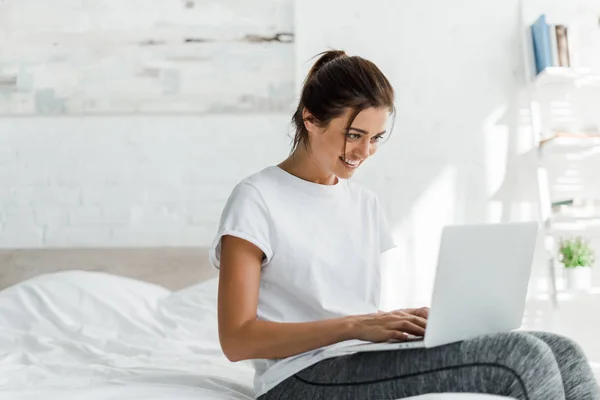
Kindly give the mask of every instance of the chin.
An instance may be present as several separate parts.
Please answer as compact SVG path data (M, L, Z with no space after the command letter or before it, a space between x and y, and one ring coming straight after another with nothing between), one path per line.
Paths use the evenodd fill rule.
M342 170L335 173L336 176L340 179L348 179L352 177L355 173L356 171L356 169L352 170Z

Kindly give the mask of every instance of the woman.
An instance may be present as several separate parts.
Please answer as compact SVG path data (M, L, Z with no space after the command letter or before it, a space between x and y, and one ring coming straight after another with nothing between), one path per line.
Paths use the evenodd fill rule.
M482 336L475 339L429 349L353 353L349 355L325 356L323 347L345 346L355 340L378 342L408 340L408 335L423 336L427 324L428 308L408 309L391 312L378 312L380 283L379 264L380 255L394 246L378 201L374 194L348 180L366 159L374 154L385 136L388 117L394 110L394 92L388 80L372 62L340 51L328 51L322 54L307 76L293 121L296 131L291 154L285 161L247 177L235 187L226 204L211 252L212 263L220 270L218 313L220 342L225 355L232 361L252 359L255 367L255 388L258 399L394 399L434 392L474 392L504 395L520 399L600 400L600 392L581 349L568 339L553 334L513 332Z

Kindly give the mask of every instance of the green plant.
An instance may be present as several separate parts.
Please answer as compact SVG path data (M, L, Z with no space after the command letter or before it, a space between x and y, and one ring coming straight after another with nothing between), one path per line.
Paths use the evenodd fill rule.
M566 268L571 268L587 266L592 266L595 260L595 256L594 251L589 242L580 237L568 239L561 239L559 249L560 258Z

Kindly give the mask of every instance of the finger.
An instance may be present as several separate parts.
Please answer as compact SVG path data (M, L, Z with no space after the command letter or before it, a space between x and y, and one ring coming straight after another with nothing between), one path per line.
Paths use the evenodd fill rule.
M408 315L412 315L412 313L410 311L414 309L398 309L400 310L395 310L391 312L390 313L390 314L403 316Z
M397 310L388 314L388 318L392 320L400 320L408 318L417 317L415 316L417 315L406 312L403 310Z
M415 315L414 320L412 318L411 321L424 328L428 327L427 326L427 320L428 319L416 316Z
M412 335L419 336L424 336L425 332L425 328L416 324L413 323L407 320L396 323L392 328Z
M394 322L409 321L416 325L426 328L427 324L427 320L424 318L418 316L412 315L407 315L403 316L396 316L393 320Z
M387 340L387 341L391 343L410 342L417 341L422 341L423 337L411 336L405 333L397 331L390 331L389 337L391 338ZM391 332L395 332L396 333L391 333Z
M401 342L409 340L408 338L408 334L404 332L396 330L389 330L388 332L387 330L388 341L391 342Z
M425 335L425 331L426 329L418 325L414 324L410 322L405 322L405 326L401 328L401 330L407 333L415 336L422 337Z
M412 308L397 310L397 315L413 315L427 319L428 319L429 315L429 308L427 307L423 307L419 308Z

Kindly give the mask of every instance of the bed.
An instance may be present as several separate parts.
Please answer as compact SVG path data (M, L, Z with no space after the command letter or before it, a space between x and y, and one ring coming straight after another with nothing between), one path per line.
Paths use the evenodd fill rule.
M231 363L223 356L218 344L216 325L217 272L209 267L205 249L88 249L0 250L0 393L2 399L58 398L63 399L252 399L252 372L249 362Z
M0 398L20 400L29 399L161 399L254 399L252 387L253 371L249 362L230 363L223 355L218 344L216 314L217 272L208 265L207 249L198 248L154 248L150 249L76 249L0 250ZM491 399L498 397L458 394L416 396L420 400Z

